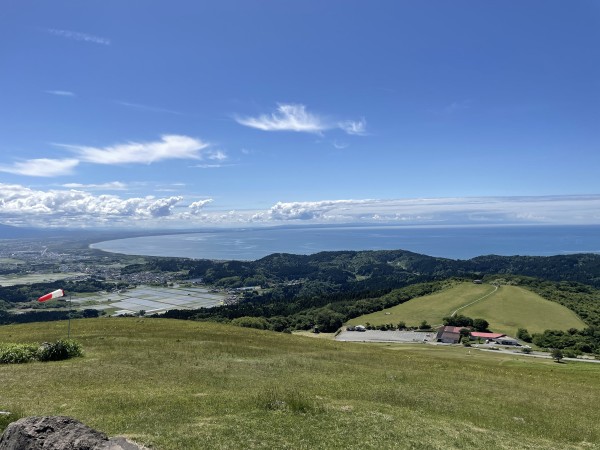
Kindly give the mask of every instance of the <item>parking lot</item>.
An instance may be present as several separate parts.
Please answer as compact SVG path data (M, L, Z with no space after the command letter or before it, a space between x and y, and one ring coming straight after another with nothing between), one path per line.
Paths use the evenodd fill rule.
M338 341L355 342L388 342L411 343L419 343L428 342L435 339L435 332L403 331L382 331L378 330L352 331L343 330L342 332L337 335L335 339Z

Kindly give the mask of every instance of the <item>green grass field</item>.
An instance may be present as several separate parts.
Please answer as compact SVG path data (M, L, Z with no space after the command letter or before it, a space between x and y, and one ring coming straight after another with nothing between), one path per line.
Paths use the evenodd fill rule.
M497 290L494 286L485 284L479 285L465 282L456 284L435 294L417 298L391 308L355 318L349 321L347 325L353 325L369 323L375 325L391 323L396 324L403 320L407 325L417 326L425 319L431 325L441 324L443 317L448 316L458 309L464 307L458 313L474 318L485 318L490 324L490 329L514 336L518 328L527 328L531 333L544 331L546 329L563 329L576 328L581 329L587 326L574 312L557 303L549 301L526 289L514 286L499 286ZM470 306L466 306L478 299L482 299Z
M0 410L16 411L23 415L69 415L111 435L126 435L155 449L336 449L412 448L417 449L553 449L598 448L600 441L600 409L600 365L580 363L558 364L517 355L499 355L456 347L371 345L345 343L207 323L161 319L105 318L72 321L72 334L84 345L85 357L65 361L0 366ZM65 321L0 327L0 342L31 342L52 341L65 336Z
M519 328L527 328L530 333L542 332L547 329L553 329L566 330L570 328L582 329L588 327L574 312L559 304L545 299L529 290L515 286L500 286L497 292L491 296L464 309L461 313L470 317L481 317L487 319L492 330L514 336Z

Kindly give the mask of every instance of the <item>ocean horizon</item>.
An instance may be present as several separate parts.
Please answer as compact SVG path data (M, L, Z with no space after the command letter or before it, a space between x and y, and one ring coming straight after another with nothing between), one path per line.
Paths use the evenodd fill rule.
M392 226L343 226L260 228L211 230L188 233L154 235L105 241L91 244L91 248L119 254L221 260L256 260L273 253L312 254L323 251L406 250L422 254L453 259L468 259L478 256L494 254L499 255L546 256L579 253L600 253L600 225L519 225L515 226L442 226L414 227Z

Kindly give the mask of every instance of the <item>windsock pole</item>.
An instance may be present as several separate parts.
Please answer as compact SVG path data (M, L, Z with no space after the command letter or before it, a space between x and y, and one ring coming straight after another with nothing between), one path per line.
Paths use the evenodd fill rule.
M69 302L68 321L68 339L70 339L70 331L71 325L70 318L71 320L72 299L72 295L73 294L69 293Z
M55 298L59 298L65 296L65 290L59 289L52 292L42 296L38 298L38 302L44 302ZM71 317L72 299L72 295L73 294L69 293L69 299L68 322L68 337L70 340L70 327L71 329L70 322Z

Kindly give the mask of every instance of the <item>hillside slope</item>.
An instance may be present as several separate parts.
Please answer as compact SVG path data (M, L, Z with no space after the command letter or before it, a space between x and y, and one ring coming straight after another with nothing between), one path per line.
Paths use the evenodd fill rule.
M72 416L112 435L126 435L160 450L215 448L295 448L360 449L400 448L433 449L535 449L542 448L565 449L583 448L600 442L598 403L600 399L600 366L580 363L559 364L509 355L501 355L432 346L384 347L335 342L208 323L159 319L112 319L73 320L72 332L84 345L86 357L61 362L0 366L2 385L0 409L28 415L57 414ZM54 322L0 327L0 341L49 341L65 336L66 322Z
M567 330L571 328L582 329L588 327L574 312L559 304L545 299L527 289L515 286L500 286L497 292L481 301L463 309L461 313L470 317L478 317L485 318L490 324L492 330L515 336L518 328L526 328L531 333L540 333L547 329L554 330Z
M526 328L532 333L541 332L547 329L566 330L570 328L582 329L587 326L574 312L557 303L549 301L526 289L515 286L500 286L496 291L493 285L462 282L431 295L415 298L397 306L358 317L348 321L349 325L369 323L375 325L391 323L396 324L402 321L411 326L419 325L424 319L431 325L441 324L444 317L448 316L461 307L459 313L474 318L485 318L490 324L490 329L514 336L518 328Z

